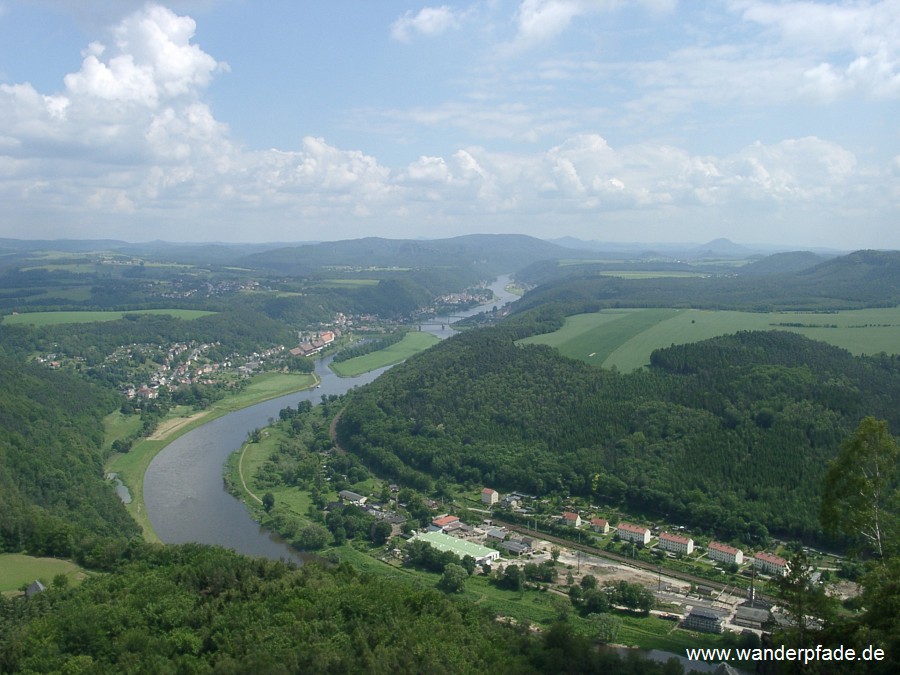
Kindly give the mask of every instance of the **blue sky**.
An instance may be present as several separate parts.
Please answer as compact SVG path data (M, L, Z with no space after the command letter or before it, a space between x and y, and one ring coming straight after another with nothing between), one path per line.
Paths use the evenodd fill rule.
M476 232L509 232L621 242L704 242L717 237L791 247L900 248L900 1L664 0L487 0L470 2L178 0L156 4L125 0L0 0L0 236L190 241L303 241L362 237L444 237Z

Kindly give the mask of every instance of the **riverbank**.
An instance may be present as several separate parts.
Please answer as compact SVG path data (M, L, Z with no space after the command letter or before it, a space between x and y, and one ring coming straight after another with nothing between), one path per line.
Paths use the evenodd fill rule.
M438 337L426 332L411 331L406 334L400 342L380 350L340 362L332 362L331 369L340 377L355 377L371 371L400 363L411 356L432 346L441 341Z
M235 411L272 399L316 386L320 380L313 374L264 373L254 376L243 390L217 401L206 410L196 411L183 405L172 409L150 437L139 439L127 453L114 453L108 459L104 468L106 473L116 473L131 495L131 501L125 507L141 528L144 539L149 542L160 542L147 514L143 493L144 474L155 456L176 439L201 425ZM106 444L110 446L115 439L127 437L139 416L126 416L116 412L110 414L104 421L106 432Z

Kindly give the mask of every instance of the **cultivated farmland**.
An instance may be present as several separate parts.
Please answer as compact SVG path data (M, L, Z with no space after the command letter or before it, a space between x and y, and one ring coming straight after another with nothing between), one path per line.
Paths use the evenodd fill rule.
M3 316L3 322L7 324L42 326L77 323L87 323L111 321L122 319L126 314L156 314L167 315L177 318L189 320L216 313L209 311L178 309L145 309L147 310L124 311L66 311L32 312Z
M568 317L563 328L552 333L526 338L522 343L546 344L557 349L566 356L604 367L615 367L626 373L648 364L653 349L694 342L744 330L787 330L846 349L855 354L900 353L900 308L877 308L824 313L799 313L795 312L757 313L752 312L657 309L615 309Z

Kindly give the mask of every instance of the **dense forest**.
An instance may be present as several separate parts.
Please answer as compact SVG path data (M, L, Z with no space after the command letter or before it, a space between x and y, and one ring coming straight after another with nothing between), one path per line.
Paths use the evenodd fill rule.
M822 539L817 516L823 475L842 438L868 413L888 420L893 428L899 428L900 362L896 357L857 358L842 350L785 332L743 333L654 352L650 370L626 375L594 368L562 357L549 347L517 346L506 329L490 329L457 336L396 368L353 395L337 426L342 444L362 457L378 473L395 477L405 484L425 490L442 477L474 486L483 485L544 495L552 493L590 496L592 501L649 512L707 531L755 543L769 531L793 537Z
M102 479L102 417L117 405L117 396L70 375L0 357L0 553L25 551L36 555L73 556L80 540L91 535L103 537L128 537L136 534L138 529L115 494Z

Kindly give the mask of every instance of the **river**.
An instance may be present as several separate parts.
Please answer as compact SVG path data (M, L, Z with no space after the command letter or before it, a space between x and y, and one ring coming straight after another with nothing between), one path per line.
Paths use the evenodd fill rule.
M316 372L322 382L317 388L291 394L236 411L205 424L181 436L165 448L153 459L144 476L143 493L148 516L158 536L165 543L196 542L223 546L248 555L302 562L302 556L273 534L261 527L252 519L243 503L224 490L223 467L229 456L241 447L251 430L267 426L280 410L304 400L319 402L323 395L342 394L352 388L372 381L388 368L384 368L352 378L339 378L328 367L331 357L317 361ZM505 290L510 278L503 276L491 285L497 299L453 316L470 316L517 299ZM434 321L439 325L422 327L443 339L454 333L450 328L442 329L439 324L454 321L449 317L437 317Z

